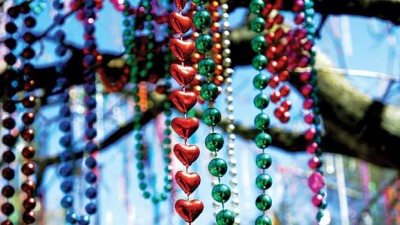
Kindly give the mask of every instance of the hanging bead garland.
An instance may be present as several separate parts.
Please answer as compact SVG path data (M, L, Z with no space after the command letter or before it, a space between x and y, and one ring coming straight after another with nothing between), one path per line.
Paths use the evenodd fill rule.
M269 105L269 97L262 91L268 86L268 77L264 74L261 71L267 67L268 61L267 57L261 53L265 51L267 47L266 40L261 34L252 39L251 43L251 47L257 54L252 61L253 68L259 71L253 80L253 85L255 89L260 90L260 93L256 95L253 102L255 107L261 111L254 119L255 127L260 130L260 133L255 136L255 144L258 148L262 149L262 153L258 154L256 158L256 165L262 172L256 177L256 186L263 192L256 198L255 205L258 210L262 211L262 215L258 216L255 221L255 224L269 225L273 224L271 220L266 214L266 211L272 206L272 198L266 193L272 184L272 179L270 175L265 172L270 167L272 162L270 155L266 152L266 148L269 147L272 142L272 138L266 131L270 123L270 117L263 111ZM261 14L265 6L264 1L252 0L249 7L250 12L257 15L250 23L251 30L257 33L262 33L265 29L266 23Z
M196 74L196 70L191 66L185 65L185 62L189 59L195 49L195 45L190 39L184 40L182 35L187 33L192 26L191 18L182 14L186 4L186 1L175 0L175 5L179 12L171 12L169 20L174 33L179 37L170 39L169 44L171 51L180 63L172 63L170 70L172 76L178 84L182 87L182 91L178 90L173 90L170 95L170 98L175 107L183 114L183 118L179 117L173 118L171 122L172 129L184 140L183 144L176 144L173 148L174 154L182 164L186 167L186 171L178 171L175 175L175 179L177 183L187 196L187 200L180 199L175 202L175 210L184 220L190 224L201 214L204 208L203 202L197 199L190 200L190 195L196 190L200 183L201 179L197 173L193 172L189 172L189 167L198 157L200 153L199 148L195 145L188 144L187 141L195 132L199 126L199 121L194 117L187 118L186 114L197 102L197 95L192 91L188 91L184 88L192 81Z
M305 84L301 87L301 91L305 99L303 106L306 112L304 118L305 122L311 126L305 131L304 136L307 142L306 151L314 155L308 162L309 168L315 171L310 176L308 182L310 188L314 194L312 198L312 204L318 208L316 219L319 223L324 215L324 211L327 207L325 185L325 179L323 175L322 164L322 151L319 145L321 141L320 120L320 113L318 104L319 100L318 99L317 76L317 71L315 67L315 55L316 53L314 45L315 31L313 1L309 0L302 1L295 1L294 9L301 17L305 16L302 20L304 29L300 30L303 34L305 41L303 45L303 50L308 53L304 57L303 61L308 63L308 71L301 73L300 78Z

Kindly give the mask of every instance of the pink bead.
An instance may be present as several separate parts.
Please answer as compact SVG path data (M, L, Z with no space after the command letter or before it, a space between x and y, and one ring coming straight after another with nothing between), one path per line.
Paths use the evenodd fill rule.
M311 93L313 88L312 85L308 84L305 85L301 87L301 92L303 96L308 97L309 97L309 96Z
M298 39L302 39L306 37L307 37L308 33L308 31L304 28L299 28L301 29L297 29L296 32L296 36Z
M317 207L321 205L323 201L324 198L323 195L319 194L315 194L312 199L312 201L313 205Z
M307 51L310 51L314 45L314 42L312 40L308 40L303 44L303 48Z
M311 169L316 169L320 167L322 163L318 157L315 157L311 158L308 162L308 164Z
M304 2L301 0L296 0L294 3L293 8L292 6L293 11L298 13L302 11L304 8Z
M308 184L310 188L314 193L318 193L325 185L324 177L323 177L321 173L314 171L316 172L313 172L311 176L310 176L308 180Z
M308 124L312 124L314 122L315 118L314 114L312 113L307 114L304 118L304 121Z
M299 12L301 13L298 13L294 19L295 24L299 25L303 23L305 20L305 14L303 12Z
M309 144L306 146L306 151L309 153L314 154L317 150L319 146L318 145L316 142L313 142Z
M309 72L302 72L300 75L300 80L305 83L308 82L311 77L311 73Z
M305 139L308 141L312 141L315 137L317 133L316 129L314 128L309 128L309 130L308 128L304 134Z
M306 109L311 109L314 105L314 100L310 98L307 99L306 98L303 104L303 108Z

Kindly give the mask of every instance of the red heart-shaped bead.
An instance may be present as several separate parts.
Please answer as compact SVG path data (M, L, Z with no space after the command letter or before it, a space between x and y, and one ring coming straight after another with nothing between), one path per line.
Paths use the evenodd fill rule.
M178 171L175 175L175 179L177 183L186 194L189 195L193 193L196 188L200 185L201 179L199 175L197 173L193 172L188 173L183 171Z
M185 113L193 107L197 102L197 95L193 92L186 92L178 90L173 90L170 95L170 99L176 107L180 112Z
M170 72L173 78L183 87L189 84L194 78L197 72L192 66L186 66L173 63L170 68Z
M182 11L185 7L187 1L185 0L176 0L174 1L176 6L179 11Z
M174 131L183 139L185 140L189 138L198 128L199 127L199 123L198 119L194 117L187 118L183 118L175 117L171 122L171 126Z
M172 38L169 42L169 46L172 52L180 61L184 61L190 57L194 50L195 46L192 40L181 40L176 38Z
M190 18L181 14L177 12L172 12L169 17L170 23L172 27L175 32L181 35L185 33L191 28L192 22Z
M173 148L173 151L175 155L182 164L187 167L191 165L199 156L200 155L200 151L198 147L195 145L185 145L178 143L179 144L175 144Z
M199 200L196 199L188 201L189 200L183 200L181 199L176 201L175 205L175 209L176 211L186 222L191 223L201 214L204 208L204 207L203 203Z

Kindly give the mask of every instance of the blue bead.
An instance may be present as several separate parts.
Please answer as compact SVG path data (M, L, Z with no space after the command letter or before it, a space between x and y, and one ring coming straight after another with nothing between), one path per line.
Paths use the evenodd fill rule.
M96 44L94 40L92 39L87 39L89 40L85 40L84 45L84 47L90 50L94 50L96 48Z
M69 195L64 196L61 200L60 203L63 208L69 208L73 206L73 197Z
M92 157L88 157L87 159L86 157L85 164L86 166L91 169L95 168L97 164L96 159L95 159Z
M68 85L68 79L64 77L58 77L56 82L58 83L56 84L62 87L64 87L67 83Z
M60 14L58 14L54 16L53 20L56 24L61 25L65 22L65 20L64 15Z
M89 153L90 154L94 153L94 152L98 151L98 146L92 142L88 142L85 147L85 151Z
M71 130L71 123L69 119L63 119L59 124L59 129L64 132L67 132Z
M81 215L79 220L78 223L80 225L89 225L90 223L90 217L87 215Z
M91 172L86 173L85 178L86 182L91 184L96 182L97 181L97 177L94 173L90 171Z
M73 155L72 152L71 152L67 150L66 150L60 153L60 161L63 162L69 161L73 159Z
M61 191L65 193L68 193L72 191L73 189L73 182L70 180L65 180L61 182L60 187Z
M61 166L59 170L59 174L63 177L67 177L72 175L73 169L72 165L70 164L65 164Z
M90 140L94 139L97 135L97 133L96 129L95 129L91 127L85 129L85 134L86 138Z
M57 10L59 10L63 9L64 5L64 1L62 0L54 0L52 3L53 8Z
M68 91L66 91L60 94L60 101L63 102L68 102L69 98L69 94ZM68 114L67 116L63 116L65 117L69 116ZM60 116L62 116L61 114ZM61 109L60 110L61 112Z
M95 12L93 10L87 9L89 10L85 10L84 15L86 19L93 18L97 17L95 16Z
M85 211L90 215L95 214L97 210L97 207L95 203L92 202L88 203L85 207Z
M95 7L96 4L94 0L86 0L85 2L85 6L89 8L91 8Z
M84 26L84 30L85 34L93 34L95 30L95 28L93 24L87 24Z
M67 134L66 134L62 136L59 141L62 146L65 147L70 147L71 145L71 139L72 139L71 135Z
M88 64L89 65L94 65L96 61L96 57L92 54L87 54L89 55L85 55L85 57L83 59L84 63Z
M86 123L91 124L95 123L97 121L97 117L95 113L93 112L88 112L86 116L85 117Z
M69 107L65 105L63 105L60 107L59 114L61 117L69 117L71 114Z
M66 222L68 223L75 224L78 220L78 215L76 213L72 212L67 212L66 217Z
M56 55L59 56L64 56L67 52L67 48L63 45L58 45L55 50Z
M85 84L84 87L85 91L88 95L92 95L96 93L96 89L94 84Z
M97 197L97 189L94 187L88 187L90 188L86 189L85 194L87 198L92 199Z
M66 36L64 31L62 30L57 30L54 35L55 40L59 42L63 42L65 40L65 36Z
M89 108L87 109L94 109L96 106L96 101L93 97L89 97L89 96L85 98L84 101L85 105Z

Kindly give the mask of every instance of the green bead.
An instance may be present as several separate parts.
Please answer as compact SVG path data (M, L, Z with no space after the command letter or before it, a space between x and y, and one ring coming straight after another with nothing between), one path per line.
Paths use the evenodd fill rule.
M270 175L266 174L259 174L256 179L256 186L260 189L265 190L270 188L272 184L272 179Z
M146 177L144 173L143 172L139 172L137 175L138 179L141 180L142 180Z
M262 215L258 217L255 222L255 225L272 225L272 221L269 217L265 215Z
M212 83L206 83L201 86L200 94L201 98L207 101L211 101L215 100L218 96L219 92L218 87L216 84Z
M167 199L168 197L165 193L161 193L160 196L160 198L162 201Z
M265 4L263 0L252 0L250 3L249 8L251 13L258 14L260 14L263 10L265 6Z
M261 17L257 17L253 19L250 22L250 29L255 32L260 33L265 30L266 23L264 19Z
M268 128L270 124L270 117L265 113L261 113L257 115L254 120L254 123L257 129L264 130Z
M169 192L172 190L172 185L170 184L164 186L164 191Z
M266 153L261 153L257 155L256 160L256 165L261 169L267 169L271 166L272 162L272 159L270 155Z
M266 38L265 40L264 36L255 36L251 41L251 46L253 51L259 53L265 51L267 47Z
M135 158L138 160L143 160L144 158L144 154L142 153L138 153L140 152L136 153Z
M147 188L147 184L143 182L141 182L139 183L139 187L141 190L145 190Z
M210 76L214 75L216 68L216 63L210 58L204 58L198 62L198 73L204 76Z
M252 61L252 66L257 70L261 70L263 69L267 66L268 60L266 56L260 54L256 56L255 56Z
M271 145L272 141L272 137L267 133L259 133L255 138L255 142L256 146L260 148L261 149L262 149L266 148Z
M217 225L233 225L235 220L235 216L233 212L229 210L223 209L225 210L222 210L216 215L216 219Z
M198 36L195 41L195 45L197 49L200 53L206 53L211 50L214 44L214 42L212 38L209 34L202 34Z
M206 29L210 27L212 22L211 16L209 12L205 10L200 10L196 12L193 17L193 24L194 24L196 28L201 30Z
M205 145L207 149L214 152L214 151L218 151L222 148L224 144L224 140L222 135L218 133L211 133L209 134L208 134L205 140Z
M146 199L149 199L151 196L150 192L147 191L143 193L143 197Z
M206 0L193 0L192 2L197 5L200 6L202 6L208 3L210 1Z
M207 108L203 113L202 118L205 124L209 126L216 126L221 120L221 114L219 110L215 108Z
M269 97L264 93L260 93L254 97L253 103L256 108L261 109L261 110L266 108L269 104Z
M144 168L144 164L141 162L139 162L136 164L136 168L140 170L142 170Z
M253 80L253 85L256 89L261 90L265 89L268 85L269 79L265 74L259 74L255 76Z
M316 220L319 221L321 220L324 215L324 212L322 210L318 210L318 211L316 215Z
M261 211L264 211L269 209L272 205L272 199L266 194L262 194L258 196L255 203L256 203L256 207Z
M152 203L155 204L159 203L160 199L154 196L152 199Z
M211 160L208 165L208 169L210 174L215 177L221 177L225 175L227 171L227 165L226 161L220 158L215 158Z
M224 203L228 201L231 195L231 191L229 187L227 185L223 184L218 184L214 186L212 190L212 196L214 200L220 203Z

